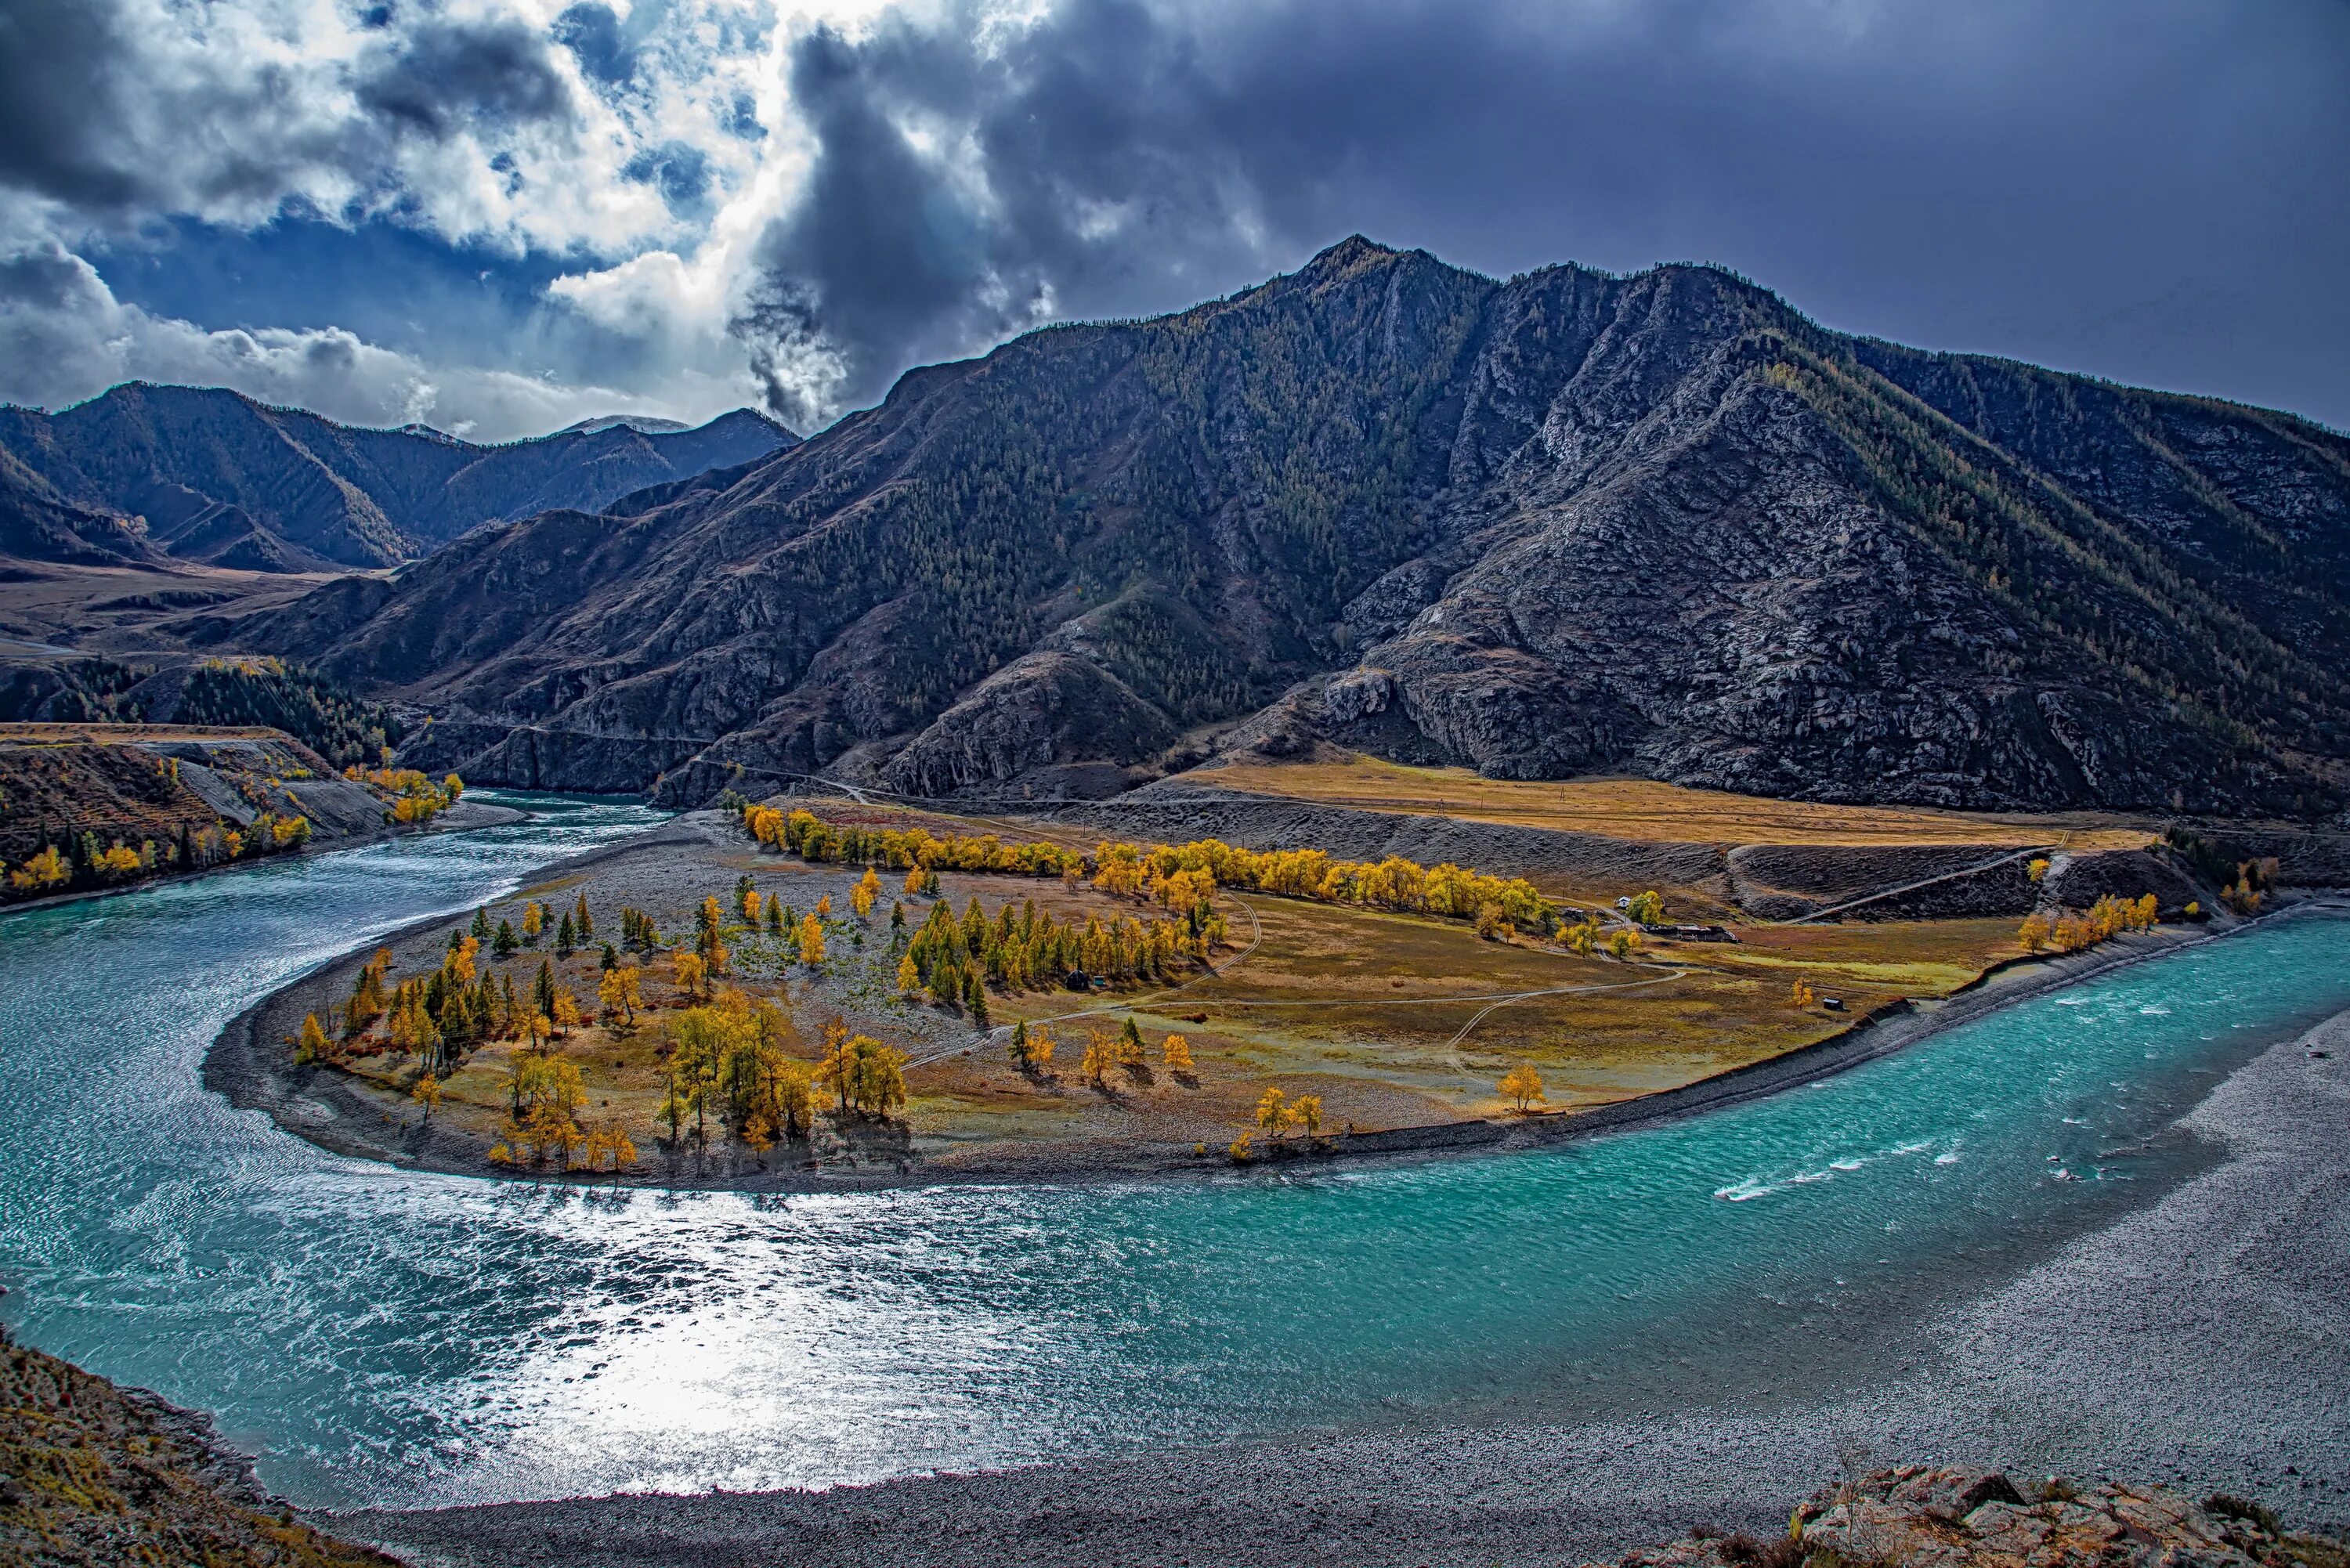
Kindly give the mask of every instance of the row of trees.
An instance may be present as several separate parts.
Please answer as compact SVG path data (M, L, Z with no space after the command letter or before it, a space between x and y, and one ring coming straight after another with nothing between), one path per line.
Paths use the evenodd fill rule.
M2028 951L2055 950L2065 953L2091 947L2123 933L2151 929L2158 921L2158 900L2151 892L2133 901L2103 895L2085 914L2061 912L2053 919L2037 910L2026 917L2018 931L2018 942Z
M1480 919L1548 931L1556 926L1561 910L1523 878L1500 878L1447 863L1431 867L1395 856L1375 863L1342 860L1316 849L1253 851L1209 838L1173 846L1103 840L1090 855L1045 842L1007 842L993 835L938 836L923 829L878 829L828 825L804 808L787 813L747 802L741 809L745 829L760 843L818 862L876 864L926 874L940 869L1062 878L1070 886L1087 876L1104 892L1152 900L1183 912L1206 906L1218 887L1396 911ZM908 892L922 891L910 876Z
M1374 863L1338 859L1319 849L1254 851L1206 838L1175 846L1104 841L1094 850L1095 885L1106 890L1172 902L1203 899L1217 887L1392 911L1477 919L1484 910L1514 926L1551 929L1560 910L1523 878L1500 878L1447 863L1430 867L1397 856Z
M1209 949L1206 932L1184 921L1157 919L1146 924L1131 918L1060 921L1028 899L1016 908L1007 899L991 920L974 895L959 921L944 900L934 905L900 959L897 979L901 994L926 993L936 1005L968 1007L985 1024L985 987L1016 992L1051 984L1074 972L1120 983L1170 979L1205 962Z
M1644 950L1645 941L1638 928L1618 928L1611 931L1604 928L1596 918L1587 917L1581 921L1562 925L1556 929L1555 940L1577 955L1587 957L1603 950L1618 960L1630 960Z
M811 862L877 865L894 871L941 868L962 872L1044 877L1082 874L1086 867L1083 853L1040 841L1006 843L995 835L937 836L921 828L899 829L828 825L804 808L785 814L772 807L745 802L741 811L744 828L755 841L773 849L786 849Z
M1097 1089L1107 1089L1106 1074L1121 1068L1139 1078L1147 1073L1149 1054L1139 1026L1130 1016L1118 1031L1088 1028L1079 1070ZM1057 1045L1042 1025L1033 1029L1024 1021L1014 1024L1008 1051L1012 1061L1026 1075L1047 1076ZM1159 1048L1159 1067L1181 1078L1191 1073L1195 1063L1186 1035L1172 1032L1162 1038Z
M359 1055L383 1050L419 1055L428 1074L444 1079L472 1049L492 1039L519 1040L534 1050L577 1029L586 1019L576 995L557 983L551 962L542 959L527 995L518 993L512 974L495 975L480 964L481 940L463 932L453 932L438 970L388 988L391 953L380 948L361 969L341 1010L341 1054Z
M161 841L144 839L135 848L118 837L104 844L90 831L68 836L64 848L46 843L15 867L5 867L7 891L16 898L35 897L82 888L119 886L171 870L199 870L236 860L299 849L309 842L313 826L306 815L263 812L244 828L224 820L204 826L183 825L174 837Z

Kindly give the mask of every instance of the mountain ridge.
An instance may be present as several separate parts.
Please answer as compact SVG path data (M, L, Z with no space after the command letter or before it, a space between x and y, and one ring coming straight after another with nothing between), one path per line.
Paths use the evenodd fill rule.
M229 389L129 381L54 415L14 405L0 407L0 507L68 510L119 520L112 527L73 526L76 536L107 535L104 552L132 560L172 559L258 570L308 571L388 566L414 558L480 523L525 515L560 505L599 507L646 486L743 462L798 439L761 414L740 409L695 428L645 433L619 420L512 442L484 446L424 426L377 429L344 425L304 410L271 405ZM85 557L59 538L55 516L46 527L20 526L0 535L0 551L30 558Z
M199 623L197 636L306 659L433 711L418 759L485 779L704 798L736 778L824 771L909 791L1100 789L1238 749L1281 756L1327 743L1518 778L1619 769L1752 793L1963 806L2108 806L2314 814L2339 808L2350 742L2350 441L2293 416L1835 334L1726 269L1675 264L1620 276L1565 264L1501 281L1353 236L1294 273L1166 317L1040 328L975 359L909 370L880 405L702 485L643 491L602 517L559 511L478 531L373 588L331 587L273 616Z

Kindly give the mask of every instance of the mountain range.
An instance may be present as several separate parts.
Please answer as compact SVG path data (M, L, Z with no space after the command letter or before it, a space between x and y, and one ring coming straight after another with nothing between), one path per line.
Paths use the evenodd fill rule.
M705 799L727 784L820 771L913 793L1100 793L1224 753L1300 754L1325 743L1521 779L1612 771L1772 795L2000 808L2079 806L2315 815L2341 808L2350 746L2350 439L2286 414L1835 333L1727 270L1672 265L1623 276L1564 265L1501 281L1354 237L1296 273L1170 317L1035 330L980 358L909 371L881 403L736 472L473 530L396 576L330 582L287 607L185 628L210 644L290 655L432 715L409 754L477 780Z
M316 571L390 566L416 557L484 522L517 518L556 507L597 508L645 486L750 462L798 439L761 414L742 409L697 428L622 416L582 422L555 435L494 446L476 445L420 425L383 431L346 426L298 410L270 407L227 389L128 383L58 413L0 405L0 555L35 560L109 563L172 560L262 571Z

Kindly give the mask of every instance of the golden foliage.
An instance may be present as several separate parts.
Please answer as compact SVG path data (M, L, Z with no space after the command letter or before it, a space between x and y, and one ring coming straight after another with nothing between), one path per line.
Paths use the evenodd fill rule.
M1512 1098L1518 1112L1524 1113L1532 1102L1547 1102L1544 1085L1537 1072L1531 1065L1520 1064L1503 1076L1497 1086L1503 1095Z

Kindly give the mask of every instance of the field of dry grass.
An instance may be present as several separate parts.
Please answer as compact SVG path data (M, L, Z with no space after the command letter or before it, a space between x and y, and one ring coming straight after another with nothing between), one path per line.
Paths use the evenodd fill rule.
M1973 844L2022 846L2055 842L2075 849L2137 846L2159 832L2158 825L2108 814L1999 815L1910 808L1833 805L1731 794L1629 778L1589 778L1558 782L1490 780L1461 768L1413 768L1367 756L1345 760L1273 764L1227 764L1187 774L1184 780L1203 785L1367 810L1434 814L1653 843L1838 845Z

